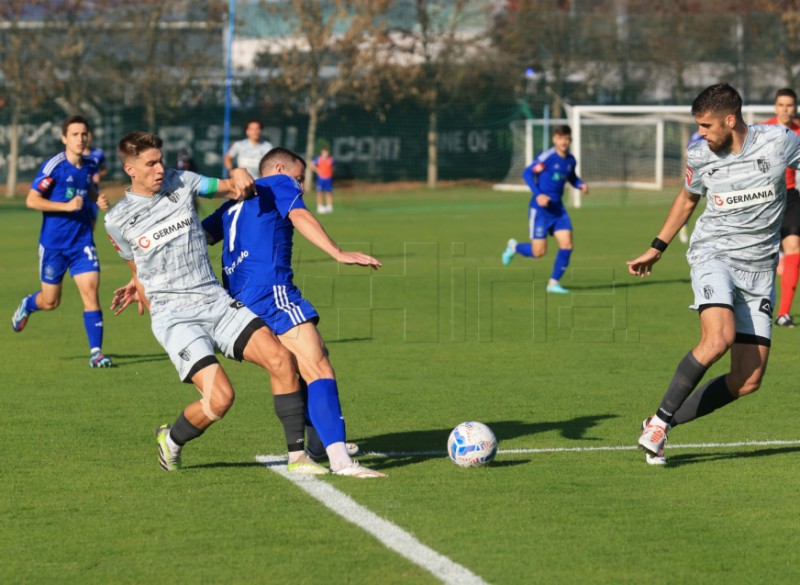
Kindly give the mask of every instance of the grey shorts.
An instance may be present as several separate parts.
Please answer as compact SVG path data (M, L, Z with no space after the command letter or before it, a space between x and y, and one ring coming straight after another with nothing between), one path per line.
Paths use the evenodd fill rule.
M726 306L732 308L734 313L737 338L737 342L748 341L767 346L771 338L773 309L775 301L775 270L755 272L749 272L732 267L721 261L713 259L691 266L691 277L694 294L694 303L690 308L696 310L714 306Z
M151 326L155 337L168 354L182 381L191 383L191 377L204 366L216 362L215 349L219 350L225 357L241 360L246 339L242 339L237 347L237 342L243 336L249 339L247 332L252 332L264 326L264 322L240 302L228 296L223 296L214 301L202 304L182 306L176 310L164 311L153 317Z

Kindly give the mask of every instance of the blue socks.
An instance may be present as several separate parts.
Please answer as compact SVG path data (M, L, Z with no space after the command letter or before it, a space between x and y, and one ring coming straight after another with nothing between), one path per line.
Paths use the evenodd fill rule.
M524 256L533 258L534 256L532 250L532 246L531 242L527 242L523 243L518 243L515 250L517 254Z
M338 442L344 442L346 436L345 423L342 413L339 399L337 383L335 379L320 379L308 384L308 409L312 423L325 447Z
M98 351L102 348L103 336L103 329L102 310L97 310L95 311L88 311L84 312L84 324L91 352Z
M35 300L37 296L41 291L36 291L30 295L25 298L25 309L28 313L32 313L36 311L40 310L36 304Z
M554 281L559 281L565 272L569 264L572 251L571 249L559 249L557 253L551 277Z

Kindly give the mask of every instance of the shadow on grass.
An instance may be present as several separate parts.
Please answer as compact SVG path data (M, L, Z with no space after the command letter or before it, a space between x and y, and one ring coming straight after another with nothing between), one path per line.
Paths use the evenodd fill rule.
M672 454L667 450L668 468L674 468L686 465L733 459L744 459L764 457L780 455L792 454L800 452L800 446L788 446L784 447L764 448L761 449L721 453L717 452L677 453Z
M452 428L401 432L356 439L362 453L366 455L371 452L386 453L390 458L377 463L376 468L383 469L402 466L418 462L422 459L444 457L447 441ZM597 437L588 437L586 433L605 420L617 418L616 414L604 414L579 417L562 421L528 423L516 420L504 421L483 421L492 429L500 444L500 449L505 440L547 432L556 431L564 438L576 441L596 441L601 439ZM491 465L509 464L513 462L495 462Z
M122 367L134 364L150 362L164 361L169 359L166 353L148 354L122 354L111 353L106 354L113 362L113 367ZM65 359L74 360L88 360L87 356L82 355L80 356L72 356Z
M194 465L183 466L181 471L188 470L214 469L225 468L245 468L256 467L260 468L265 467L263 463L256 461L240 461L236 462L217 462Z

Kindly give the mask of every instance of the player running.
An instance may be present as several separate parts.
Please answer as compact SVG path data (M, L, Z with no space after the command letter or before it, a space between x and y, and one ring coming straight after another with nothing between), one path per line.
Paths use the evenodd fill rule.
M705 140L689 147L685 184L674 201L664 224L651 246L644 254L627 263L630 275L648 276L680 228L689 218L702 197L706 197L706 209L696 223L687 254L695 300L692 308L700 312L701 340L680 362L656 413L644 421L638 444L647 452L647 463L665 465L663 450L669 429L708 414L759 388L765 372L771 343L772 314L775 295L775 272L786 193L785 172L787 165L796 168L800 165L800 137L786 128L775 125L746 125L742 117L742 100L737 91L725 83L707 87L692 103L692 113ZM731 349L730 371L694 390L708 369Z
M135 132L122 137L117 151L131 182L124 199L105 216L106 230L122 258L127 261L133 276L131 283L115 292L112 308L120 312L133 301L142 299L150 309L152 331L171 359L182 381L194 383L202 397L185 408L172 425L163 425L156 431L160 466L167 471L181 469L182 448L188 442L199 437L210 425L224 417L234 401L234 389L214 354L216 348L227 357L259 364L270 373L275 412L283 425L289 453L288 471L299 473L326 473L326 469L310 460L304 453L305 405L291 355L259 318L238 301L231 298L218 282L209 262L204 232L195 211L195 197L223 197L240 200L252 189L253 181L245 169L235 169L230 180L219 180L164 167L161 138L152 134Z
M61 140L65 146L65 151L50 158L40 167L26 198L26 207L44 212L39 241L39 260L41 289L23 298L12 318L12 327L15 332L22 332L31 314L39 310L52 311L58 307L61 301L63 276L69 271L79 291L84 308L83 318L90 351L89 365L93 368L112 367L112 361L102 353L103 333L103 319L98 296L100 268L92 232L93 223L89 201L95 201L104 212L109 207L106 197L97 193L91 180L97 169L92 159L82 154L88 139L89 124L83 116L73 115L63 120Z
M577 163L575 158L569 151L572 139L570 126L560 125L554 129L553 142L554 146L540 154L529 167L525 168L522 176L534 194L530 200L529 225L531 243L519 243L513 238L508 241L506 249L502 255L502 263L508 266L516 253L531 258L539 258L545 255L547 250L547 234L554 235L559 246L552 273L546 288L548 293L565 294L569 292L559 282L568 267L573 248L572 227L570 218L563 203L563 192L567 181L585 194L589 191L588 185L577 176L575 170Z
M223 281L230 294L261 317L280 340L295 356L299 373L307 384L309 417L323 444L334 474L362 478L386 477L383 473L363 467L349 456L345 439L345 428L334 371L328 359L328 351L316 325L319 319L317 312L293 283L292 259L293 233L295 228L311 242L339 262L379 268L382 264L376 259L363 253L342 251L306 207L303 200L303 184L306 165L302 158L290 150L278 147L273 149L260 161L260 173L262 177L255 182L256 197L238 202L228 201L202 222L210 244L222 241Z
M781 275L781 291L779 307L775 324L779 326L792 328L796 326L790 315L791 308L800 273L800 192L797 188L795 168L786 168L786 208L781 229L781 246L783 250L783 270L778 271ZM776 116L763 123L782 125L800 136L800 125L795 120L797 108L797 95L790 87L777 90L774 104Z

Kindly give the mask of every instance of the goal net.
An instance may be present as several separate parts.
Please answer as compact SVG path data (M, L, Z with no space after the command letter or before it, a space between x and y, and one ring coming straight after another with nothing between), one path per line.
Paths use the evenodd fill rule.
M505 180L494 187L500 190L528 190L527 186L521 178L522 172L538 153L552 146L552 132L556 125L569 124L572 130L573 141L571 149L577 160L577 174L594 189L601 188L660 191L665 187L665 180L675 182L682 178L685 165L686 147L697 126L686 106L573 106L567 108L567 119L531 119L511 122L513 152L510 168ZM773 115L773 105L744 106L743 112L746 122L753 123L766 119ZM572 189L571 204L578 208L581 204L581 191Z

